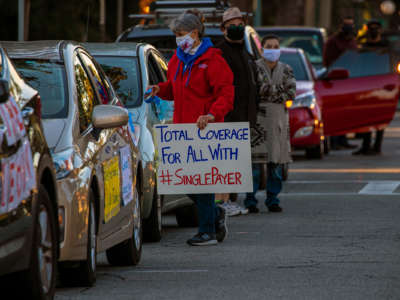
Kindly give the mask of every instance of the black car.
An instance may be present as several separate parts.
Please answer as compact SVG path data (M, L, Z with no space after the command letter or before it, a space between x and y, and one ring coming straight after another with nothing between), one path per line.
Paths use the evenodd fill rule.
M41 124L41 106L40 97L37 91L26 84L16 71L3 48L0 48L0 161L1 165L0 208L0 284L2 295L6 295L9 288L15 299L52 299L55 293L56 271L56 264L59 252L59 231L57 211L57 201L55 183L55 174L51 157L43 132Z

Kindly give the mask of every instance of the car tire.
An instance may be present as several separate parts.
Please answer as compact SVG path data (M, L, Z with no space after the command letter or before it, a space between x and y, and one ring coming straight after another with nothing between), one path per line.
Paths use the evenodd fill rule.
M63 285L72 286L81 286L90 287L94 285L96 281L97 248L97 223L95 209L95 198L94 193L92 189L90 189L89 194L89 206L88 229L87 255L87 259L79 262L79 267L71 267L60 264L60 280Z
M311 148L306 149L306 157L309 159L322 159L324 155L324 143L322 140L319 145Z
M142 229L141 208L140 204L141 200L137 189L136 188L134 194L135 202L133 214L134 215L133 224L133 228L132 237L117 245L107 250L106 254L108 262L112 265L118 266L122 266L137 265L140 261L142 249Z
M197 227L199 223L198 219L197 206L193 203L192 205L177 208L175 211L176 220L178 224L179 227Z
M29 269L20 273L24 288L18 287L23 295L25 299L53 299L55 293L57 266L57 227L53 204L45 187L40 184L38 194L37 208L35 215L34 231L32 241L32 248L30 265Z
M155 188L154 192L151 212L148 218L143 220L143 240L146 242L160 242L162 235L162 227L161 204L161 197L157 194L157 190Z

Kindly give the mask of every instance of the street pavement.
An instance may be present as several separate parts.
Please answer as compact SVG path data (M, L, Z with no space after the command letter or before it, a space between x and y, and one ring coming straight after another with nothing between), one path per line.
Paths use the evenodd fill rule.
M190 247L184 242L195 233L195 228L178 228L172 215L164 217L164 235L161 243L144 244L141 263L136 267L112 267L108 265L104 255L99 255L99 261L96 286L92 288L57 288L56 299L244 299L400 299L400 114L386 131L382 155L370 157L353 157L350 151L335 151L321 161L305 159L303 152L295 153L295 161L291 166L290 174L281 196L284 212L280 214L269 214L261 200L259 204L261 214L233 217L229 219L229 237L220 245L207 247ZM352 143L360 144L359 140L351 140ZM262 192L257 195L262 199Z

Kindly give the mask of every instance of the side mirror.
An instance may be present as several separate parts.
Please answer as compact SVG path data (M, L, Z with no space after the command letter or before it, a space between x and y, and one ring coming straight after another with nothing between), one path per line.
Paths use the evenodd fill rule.
M326 75L324 79L329 80L341 80L349 78L349 71L346 69L341 68L337 68L329 71L327 75Z
M110 105L98 105L94 107L92 115L92 120L94 128L102 128L100 129L114 128L126 125L128 123L129 117L128 111L124 108L118 106Z
M5 79L0 79L0 103L3 103L8 101L10 94L9 89L9 85L8 81L4 80Z

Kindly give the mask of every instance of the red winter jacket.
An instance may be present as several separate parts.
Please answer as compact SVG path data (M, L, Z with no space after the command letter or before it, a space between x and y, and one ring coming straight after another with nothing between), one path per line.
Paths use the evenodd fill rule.
M221 50L214 48L209 48L204 54L197 58L192 67L189 80L187 81L189 70L185 71L182 77L183 63L179 64L180 61L175 52L168 65L167 81L159 84L160 90L157 95L162 99L174 101L174 108L173 123L196 123L199 116L203 115L212 114L215 118L215 122L223 122L226 114L233 109L234 93L233 78L233 74L230 68L221 55ZM179 65L179 74L176 73Z

